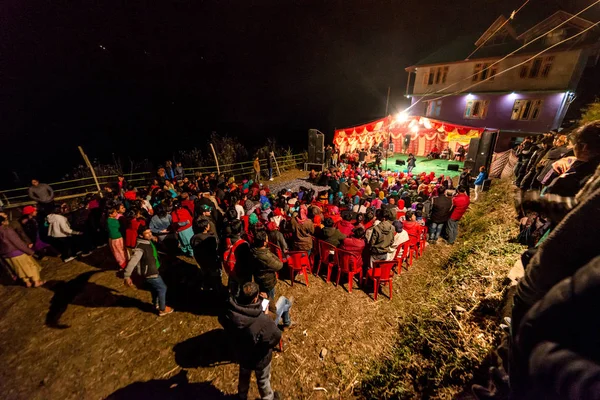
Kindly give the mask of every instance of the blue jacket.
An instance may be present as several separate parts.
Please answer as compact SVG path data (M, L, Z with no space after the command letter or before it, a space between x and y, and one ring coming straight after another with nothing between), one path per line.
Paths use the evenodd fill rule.
M485 172L480 172L476 179L474 183L474 185L483 185L483 184L486 178L487 180L487 173Z

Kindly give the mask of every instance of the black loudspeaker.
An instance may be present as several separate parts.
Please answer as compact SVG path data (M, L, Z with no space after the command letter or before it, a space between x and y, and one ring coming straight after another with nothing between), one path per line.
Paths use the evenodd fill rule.
M449 171L458 171L459 169L459 164L448 164L447 169Z
M474 163L477 156L479 145L480 139L478 138L474 138L470 140L469 149L465 159L466 162L470 162Z
M489 173L489 170L498 133L496 132L484 131L480 138L476 156L474 161L475 161L474 167L472 173L474 175L478 175L480 166L485 166ZM470 155L470 148L469 153Z
M395 162L396 165L401 166L405 165L407 163L403 160L401 160L397 159Z
M324 153L325 155L324 146L324 135L315 129L310 129L308 132L308 163L313 163L317 164L320 163L324 163Z

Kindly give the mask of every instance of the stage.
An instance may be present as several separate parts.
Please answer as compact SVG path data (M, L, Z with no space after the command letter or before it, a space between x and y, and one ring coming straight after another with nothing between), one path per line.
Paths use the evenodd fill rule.
M436 159L428 160L427 157L422 157L416 156L416 166L412 172L418 174L422 172L428 173L433 171L436 176L444 175L454 177L459 176L462 171L448 171L448 165L459 165L459 169L463 167L463 162L455 161L451 161L440 159ZM387 160L387 168L393 171L404 172L407 170L406 164L401 166L396 164L396 160L402 160L406 162L409 155L397 153L387 159L382 160L381 167L386 170L386 162Z

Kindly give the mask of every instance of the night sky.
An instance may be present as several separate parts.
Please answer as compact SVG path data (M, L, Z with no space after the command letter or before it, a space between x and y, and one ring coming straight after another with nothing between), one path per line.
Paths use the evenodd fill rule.
M35 174L49 180L57 179L81 161L76 146L81 143L91 157L109 161L113 155L138 159L165 160L176 150L204 146L211 131L238 137L250 147L261 145L268 136L299 149L306 148L307 129L316 128L332 136L334 129L372 120L384 116L387 88L391 85L390 113L403 106L406 78L405 68L460 34L484 31L500 13L508 16L523 0L381 1L358 0L294 1L135 1L58 1L4 0L0 6L0 129L4 152L1 157L0 188L12 186L11 171L17 171L23 180ZM549 5L562 5L566 11L577 11L592 1L552 1L532 0L516 20L524 24Z

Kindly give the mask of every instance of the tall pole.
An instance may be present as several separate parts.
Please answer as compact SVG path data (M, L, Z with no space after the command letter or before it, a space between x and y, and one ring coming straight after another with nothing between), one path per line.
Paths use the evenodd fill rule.
M388 116L389 103L391 88L389 85L388 88L386 104L385 118L389 117ZM388 154L390 141L389 125L388 128L388 138L387 149L388 149L385 154L386 158L386 166L385 168L387 171L388 167L388 159L389 155Z
M78 148L84 160L84 161L90 170L93 178L97 187L98 192L102 198L102 194L101 190L95 171L89 160L89 159L83 150L81 146L78 146Z
M216 164L218 175L220 175L220 170L218 161L216 153L214 147L212 143L210 143L211 151L212 149L213 154Z
M388 115L389 103L391 88L392 87L388 86L387 97L386 104L385 117L389 116Z

